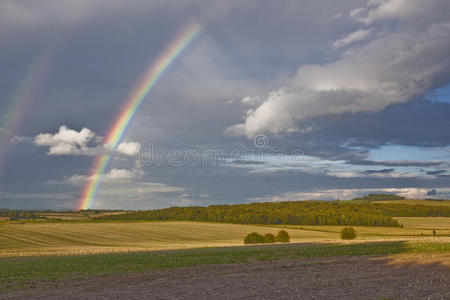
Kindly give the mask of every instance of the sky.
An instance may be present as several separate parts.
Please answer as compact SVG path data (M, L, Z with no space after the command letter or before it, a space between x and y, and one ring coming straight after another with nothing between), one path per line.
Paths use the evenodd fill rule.
M411 198L450 198L450 14L450 3L446 0L318 0L250 1L74 0L2 0L0 4L0 184L0 208L41 209L79 209L87 186L97 177L99 185L89 208L148 209L175 206L245 203L262 201L350 199L371 193L390 193ZM119 116L152 65L164 54L179 34L194 24L200 30L170 63L143 99L115 148L105 142ZM94 162L103 154L111 157L103 173L93 173Z

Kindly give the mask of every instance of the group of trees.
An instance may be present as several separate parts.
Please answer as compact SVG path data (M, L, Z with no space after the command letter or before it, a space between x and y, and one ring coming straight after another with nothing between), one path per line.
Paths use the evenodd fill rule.
M399 196L392 194L369 194L365 196L360 198L356 198L351 201L358 202L370 202L383 201L387 201L404 200L405 198L406 197Z
M56 214L63 217L66 213L71 215L76 214L87 217L93 216L106 213L111 213L122 212L122 210L108 210L104 209L98 210L99 209L93 210L81 210L77 212L72 211L44 210L24 210L0 209L0 220L5 219L10 221L25 220L35 220L37 219L42 220L46 220L50 219L47 216L51 214L54 216ZM51 220L55 220L59 218L52 217Z
M275 224L298 225L334 225L389 226L402 226L391 217L404 216L416 217L437 216L443 216L450 217L450 207L445 207L399 204L352 203L351 201L297 201L295 202L278 202L229 205L214 205L206 207L174 207L162 209L139 211L131 211L124 214L106 216L98 218L105 220L147 220L170 221L195 221L246 224Z
M14 221L22 219L26 219L33 220L37 218L37 217L34 211L16 210L14 210L0 209L0 217L5 218L9 220Z
M289 243L290 239L289 234L284 230L280 230L276 236L270 233L265 234L264 236L256 232L253 232L247 235L244 239L244 243L247 244L274 243L276 242L285 243Z

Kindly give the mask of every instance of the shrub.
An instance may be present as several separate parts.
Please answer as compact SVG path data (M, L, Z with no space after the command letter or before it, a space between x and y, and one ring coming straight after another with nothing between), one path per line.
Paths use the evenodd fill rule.
M253 244L264 243L265 241L265 237L255 232L252 232L245 237L244 242L246 244Z
M276 237L276 241L279 242L284 243L288 243L290 241L289 234L284 230L280 230L277 235Z
M276 239L274 235L270 233L266 233L268 234L265 234L264 239L264 243L275 243Z
M349 240L357 238L356 237L356 233L353 227L347 227L343 228L340 235L341 235L341 239Z

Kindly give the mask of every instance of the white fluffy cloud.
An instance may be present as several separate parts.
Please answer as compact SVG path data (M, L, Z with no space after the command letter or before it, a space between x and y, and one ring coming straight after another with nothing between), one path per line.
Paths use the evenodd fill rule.
M124 142L119 144L116 149L112 149L107 145L101 145L102 138L88 128L84 128L78 131L71 129L64 125L59 128L58 133L42 133L33 138L23 137L19 137L17 136L12 139L17 143L24 142L31 142L38 146L45 147L49 147L47 154L50 155L80 155L93 156L109 154L115 154L136 157L139 153L141 147L140 143L134 142Z
M48 133L42 133L38 135L34 138L34 144L38 146L49 146L48 155L66 155L70 154L75 155L79 155L85 153L88 149L87 145L92 139L95 135L95 133L85 127L78 132L63 125L60 127L58 132L54 134Z
M131 170L113 168L107 175L106 173L105 179L114 180L129 180L134 178L138 176L138 173L135 171L134 170L130 171Z
M103 174L101 178L102 182L114 183L127 182L131 181L133 179L137 179L142 177L143 173L140 169L136 169L129 170L125 169L113 168L107 173ZM95 179L98 175L87 176L85 175L80 175L76 174L64 180L65 183L69 183L74 185L81 186L85 185L89 181Z
M339 59L331 63L300 66L296 75L283 87L270 93L260 106L247 112L245 122L228 128L227 133L252 137L263 132L277 133L295 131L299 122L308 118L323 115L379 111L392 104L406 102L422 95L429 90L447 83L450 73L450 60L448 54L450 50L450 19L437 18L433 15L420 14L421 11L445 9L445 1L425 1L414 7L408 3L405 8L406 12L400 13L398 3L406 1L392 0L388 1L370 1L367 7L352 13L353 18L368 24L387 18L396 18L399 24L388 30L375 27L354 32L336 43L342 45L363 38L373 31L378 30L372 39L361 46L351 47L341 54Z
M119 144L117 148L117 152L121 153L128 156L137 156L139 153L141 149L141 144L136 142L124 142L120 144Z

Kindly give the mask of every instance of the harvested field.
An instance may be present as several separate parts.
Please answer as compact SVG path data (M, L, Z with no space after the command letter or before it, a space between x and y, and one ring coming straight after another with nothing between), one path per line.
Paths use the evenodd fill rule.
M276 234L281 228L287 230L291 238L291 242L300 243L318 243L341 242L339 234L343 226L270 226L191 222L45 222L23 223L8 223L0 224L0 257L16 256L88 254L156 250L198 248L205 247L238 246L243 244L243 239L249 232L270 233ZM368 227L361 226L355 227L358 236L356 241L409 240L434 240L432 231L436 229L439 241L444 242L450 240L450 230L447 225L449 218L415 218L421 221L413 220L415 226L428 226L428 228ZM401 222L408 222L407 218L402 218Z
M0 299L118 299L244 299L417 299L450 299L450 253L442 254L406 254L386 256L360 256L301 259L289 259L274 261L258 261L221 265L211 265L173 269L136 274L118 275L67 281L57 284L42 284L34 286L32 291L7 292L2 295Z

